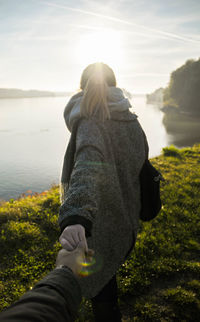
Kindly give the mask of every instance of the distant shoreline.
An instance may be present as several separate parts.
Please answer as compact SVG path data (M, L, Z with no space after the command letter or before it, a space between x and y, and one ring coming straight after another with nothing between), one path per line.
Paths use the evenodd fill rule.
M6 96L8 97L0 97L0 99L3 99L1 100L6 99L28 99L32 98L30 99L34 98L32 99L37 98L51 98L49 97L53 98L60 97L66 97L71 95L64 94L62 95L52 95L36 96L21 96L23 97L18 96L14 97L15 96L11 97Z
M62 92L47 91L37 90L26 90L11 88L0 88L0 99L21 99L28 98L57 97L66 97L71 96L76 92L68 92L70 91ZM121 89L125 92L124 93L127 98L132 99L135 97L142 97L147 95L144 93L133 93L133 94L124 89Z
M12 89L0 88L0 99L9 99L28 98L32 98L51 97L60 97L71 96L72 94L72 92L58 92L46 91L34 90L30 90Z

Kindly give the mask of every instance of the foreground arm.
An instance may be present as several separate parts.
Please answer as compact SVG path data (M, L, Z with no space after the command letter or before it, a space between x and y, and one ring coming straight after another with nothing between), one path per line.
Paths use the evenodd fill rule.
M66 265L72 269L66 268L58 268L49 273L46 277L36 284L34 288L21 297L18 301L0 314L0 322L51 322L71 322L75 319L81 300L81 290L77 279L73 273L77 274L79 268L76 260L77 256L83 256L78 249L73 252L67 252L63 250L59 252L57 259L57 266Z
M0 322L6 322L54 322L58 321L61 322L74 321L81 299L80 288L72 272L64 268L65 269L56 269L51 272L45 278L35 285L35 287L24 295L15 303L0 315Z

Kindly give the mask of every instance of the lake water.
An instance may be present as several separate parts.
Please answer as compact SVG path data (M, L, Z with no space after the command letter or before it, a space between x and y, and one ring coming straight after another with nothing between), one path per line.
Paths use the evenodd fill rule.
M35 192L41 192L50 188L52 184L59 184L63 160L70 134L65 125L63 117L63 110L69 98L63 97L56 97L53 98L0 99L0 199L8 200L11 198L16 198L28 190ZM166 132L162 123L163 113L152 105L146 105L146 101L145 96L136 96L132 101L133 109L138 116L141 124L146 133L148 139L150 150L150 158L160 154L163 147L172 143L172 139Z

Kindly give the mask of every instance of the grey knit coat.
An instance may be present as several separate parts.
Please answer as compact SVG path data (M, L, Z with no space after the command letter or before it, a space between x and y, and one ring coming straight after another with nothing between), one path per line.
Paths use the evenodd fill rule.
M127 110L123 111L115 111L111 113L111 119L102 122L97 117L85 118L81 120L78 127L76 141L76 149L74 161L74 165L68 189L64 197L63 203L60 208L59 219L61 231L68 225L80 223L85 227L86 231L88 246L95 251L96 263L90 267L90 273L87 277L80 279L80 283L83 296L87 298L91 298L97 295L113 276L124 261L133 247L136 240L138 227L140 207L140 191L139 174L145 159L148 157L148 146L145 135L137 119L136 115Z

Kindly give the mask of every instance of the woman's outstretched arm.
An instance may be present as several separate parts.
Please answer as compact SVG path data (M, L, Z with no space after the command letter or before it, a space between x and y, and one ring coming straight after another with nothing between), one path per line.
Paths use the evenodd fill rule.
M96 123L92 120L84 119L80 124L77 133L76 145L75 162L73 170L70 179L69 187L64 201L60 208L59 215L59 221L61 232L69 225L81 224L85 228L86 236L91 235L92 224L99 209L100 197L101 193L100 192L103 182L105 174L104 169L106 165L105 160L105 149L103 137L100 129Z

